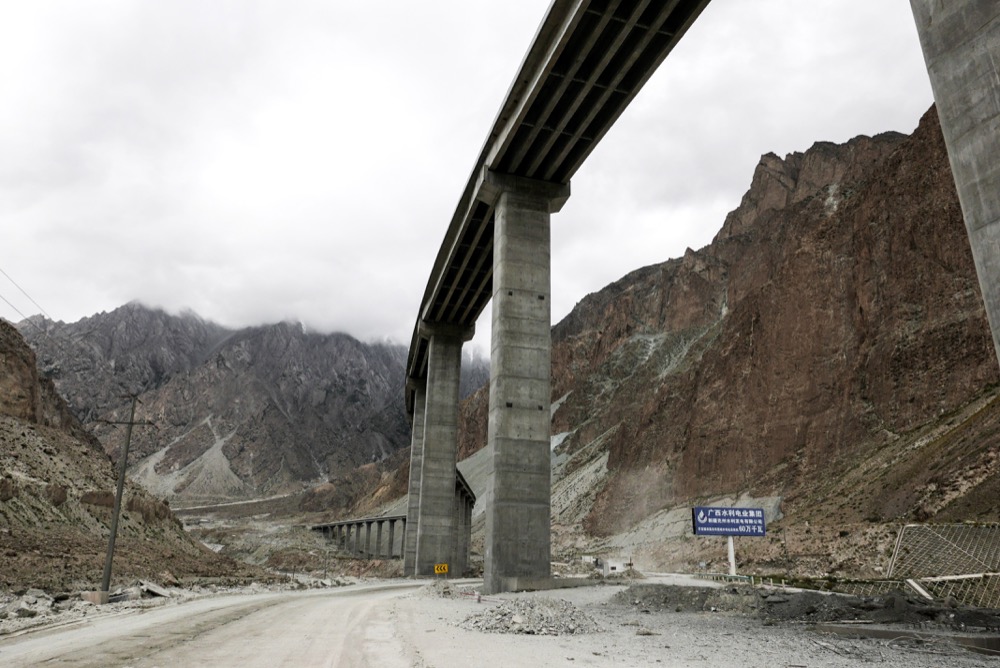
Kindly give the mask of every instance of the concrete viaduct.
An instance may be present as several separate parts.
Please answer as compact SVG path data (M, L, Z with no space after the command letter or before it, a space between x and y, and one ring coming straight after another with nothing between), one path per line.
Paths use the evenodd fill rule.
M550 214L558 212L570 195L570 179L710 0L554 0L541 24L488 135L452 217L425 289L409 350L405 399L412 426L411 459L403 572L419 576L434 574L434 564L450 562L461 540L454 509L457 443L458 393L462 343L472 338L475 322L492 299L491 366L488 441L488 485L483 499L486 521L484 590L491 593L536 585L550 578ZM997 349L1000 354L1000 188L1000 3L996 0L910 0L928 68Z

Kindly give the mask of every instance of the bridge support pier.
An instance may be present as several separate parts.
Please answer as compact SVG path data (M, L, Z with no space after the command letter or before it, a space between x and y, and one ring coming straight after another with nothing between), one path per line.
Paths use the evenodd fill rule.
M410 521L404 525L404 529L402 550L404 562L403 571L404 576L413 576L416 555L417 533L416 533L420 499L421 472L423 456L424 422L426 403L426 379L420 379L414 389L414 409L411 428L411 452L408 491L408 498L407 517Z
M495 208L494 227L491 366L488 439L489 453L486 500L485 573L484 590L490 594L515 588L517 579L546 579L550 577L550 512L551 496L550 429L551 325L550 214L559 209L570 193L568 186L485 172L481 192Z
M941 0L910 0L954 176L998 359L1000 360L1000 213L1000 60L1000 4L993 2L945 2Z
M414 565L414 574L418 576L434 575L434 564L449 563L453 554L457 531L454 508L458 435L458 414L462 343L471 338L471 332L466 328L437 324L426 324L429 344L423 437L423 452L420 475Z

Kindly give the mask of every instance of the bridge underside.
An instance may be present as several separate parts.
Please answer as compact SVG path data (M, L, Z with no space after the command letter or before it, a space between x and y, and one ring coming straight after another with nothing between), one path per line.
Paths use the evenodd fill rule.
M496 206L501 189L496 182L508 176L564 187L706 5L709 0L673 0L665 2L616 0L573 1L556 0L545 17L510 89L461 196L431 274L414 331L407 368L410 383L406 391L407 411L414 411L414 387L426 378L430 338L422 333L421 323L446 324L468 329L474 326L493 294L493 283ZM557 211L563 202L554 202L551 211Z

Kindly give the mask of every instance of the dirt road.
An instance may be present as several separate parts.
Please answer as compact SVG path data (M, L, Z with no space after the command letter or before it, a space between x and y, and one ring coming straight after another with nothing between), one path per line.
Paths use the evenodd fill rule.
M972 654L948 642L915 642L900 638L882 640L849 638L815 633L802 624L765 622L753 615L696 610L685 604L659 609L614 595L627 589L623 586L590 586L573 589L483 597L456 588L416 581L399 581L322 590L232 595L201 599L141 611L84 620L0 640L0 667L47 665L134 668L209 666L246 668L282 666L348 666L442 668L474 666L669 666L676 668L731 666L742 668L851 668L869 663L910 668L964 668L1000 666L1000 659ZM539 606L556 598L594 622L594 629L569 635L525 635L521 633L484 633L469 619L497 617L503 606L515 603Z
M391 628L381 617L386 601L405 594L423 584L409 582L316 591L227 596L190 601L185 604L149 610L140 613L103 617L0 641L0 664L6 668L52 664L75 667L129 666L133 668L195 666L237 666L244 668L287 666L354 666L375 665L388 667L407 666Z

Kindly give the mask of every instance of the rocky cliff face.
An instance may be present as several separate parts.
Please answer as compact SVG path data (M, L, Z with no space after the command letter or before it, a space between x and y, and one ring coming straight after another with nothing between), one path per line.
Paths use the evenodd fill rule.
M891 440L966 404L999 378L967 239L936 118L931 112L908 141L894 135L855 139L841 147L822 143L781 163L766 155L757 169L751 190L711 245L632 284L611 303L669 303L643 315L651 327L618 329L603 367L632 369L607 404L606 422L620 415L608 444L611 478L587 520L597 533L631 521L675 500L751 489L770 473L782 494L815 480L837 459L850 456L861 443ZM593 336L562 336L558 327L555 333L571 367ZM585 416L572 395L563 409L566 428L578 428ZM628 480L656 469L655 484L636 496ZM621 319L618 306L590 323ZM882 513L877 500L861 514Z
M578 533L581 522L589 536L612 536L673 507L720 496L780 497L790 525L807 519L827 525L952 516L963 503L967 518L996 518L997 508L978 499L996 487L1000 456L991 434L998 410L992 398L1000 378L970 251L938 123L932 109L911 137L893 134L856 138L842 145L819 143L803 153L763 156L745 197L710 245L663 264L640 269L585 299L553 330L554 523L557 535ZM485 391L464 406L463 450L471 453L486 442Z
M0 320L0 550L3 566L0 570L0 588L41 587L47 589L93 589L100 584L116 481L116 471L95 438L88 435L53 389L51 382L38 377L34 354L14 327ZM219 556L190 540L165 503L130 483L125 492L113 572L115 584L137 577L159 577L165 569L177 577L196 576L253 576L262 574Z
M31 423L64 430L72 436L92 444L98 443L82 426L56 391L53 382L39 374L34 353L27 345L18 330L5 321L0 320L0 388L0 413Z
M150 422L155 426L134 429L129 474L158 495L181 504L206 503L288 492L304 482L313 482L383 458L408 444L409 436L400 398L406 350L400 346L364 344L344 334L320 335L288 323L230 331L190 314L173 316L135 303L67 325L36 318L20 327L39 351L42 372L51 376L116 460L124 442L123 430L107 423L128 420L128 393L139 393L136 420Z
M155 425L134 429L129 474L157 495L183 506L286 493L311 484L356 474L358 467L384 461L410 443L409 427L401 404L406 348L396 345L365 344L343 334L315 334L289 322L232 332L189 313L177 317L135 303L70 324L54 323L37 316L19 326L39 352L41 374L50 376L116 460L124 442L123 430L106 423L127 421L130 392L140 395L136 419ZM486 363L468 359L467 376L482 375Z
M138 303L130 303L111 312L98 314L73 323L53 322L41 316L34 316L17 326L37 353L39 369L42 375L53 380L70 407L82 420L87 421L123 403L122 397L161 386L177 374L189 371L203 362L212 349L232 333L191 313L176 317L159 310L147 308Z

